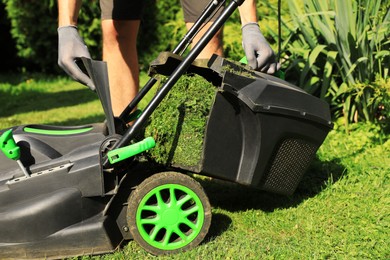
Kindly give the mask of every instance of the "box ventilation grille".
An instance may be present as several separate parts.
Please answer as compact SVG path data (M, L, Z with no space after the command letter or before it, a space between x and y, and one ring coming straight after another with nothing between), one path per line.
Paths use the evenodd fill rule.
M270 167L269 173L266 176L263 188L268 191L284 194L292 194L295 190L298 184L313 158L318 148L318 146L300 139L285 139L278 148Z

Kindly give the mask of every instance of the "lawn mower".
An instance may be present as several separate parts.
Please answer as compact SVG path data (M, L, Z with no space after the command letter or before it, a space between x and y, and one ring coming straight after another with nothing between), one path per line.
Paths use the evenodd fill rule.
M223 12L201 39L184 58L183 53L201 27L225 0L215 0L210 2L198 20L172 52L160 54L151 64L151 78L118 118L112 114L106 63L81 57L82 63L95 85L97 94L102 104L106 120L102 123L71 127L42 125L21 125L0 131L0 259L64 258L72 256L101 254L114 251L125 241L132 239L151 254L162 255L190 249L200 244L206 236L211 223L211 206L203 187L189 173L193 173L281 194L293 193L319 147L332 127L328 104L279 78L252 70L243 64L233 62L214 55L205 66L197 64L196 58L212 37L244 0L234 0L227 4ZM153 137L142 137L142 130L148 119L182 75L189 72L199 74L215 85L215 94L204 132L200 162L197 168L181 166L158 167L142 154L158 145ZM168 75L165 82L141 113L137 113L136 107L157 81L155 74Z

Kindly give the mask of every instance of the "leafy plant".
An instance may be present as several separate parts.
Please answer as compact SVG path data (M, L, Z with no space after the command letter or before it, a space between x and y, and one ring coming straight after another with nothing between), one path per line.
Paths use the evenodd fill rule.
M357 113L353 113L356 114L363 115L367 120L372 122L377 121L381 123L385 128L389 126L390 114L390 78L384 79L378 75L375 81L371 83L356 83L353 87L349 87L343 91L347 95L351 103L355 104L354 107Z
M7 0L2 0L6 8L8 18L11 24L11 35L15 40L18 57L22 58L25 64L29 69L33 68L38 70L51 72L56 71L60 71L57 65L57 1L53 0L33 0L29 1ZM100 27L99 6L98 1L88 1L88 4L84 3L82 10L79 17L79 30L89 48L90 52L93 57L100 57Z
M172 51L186 31L184 20L179 0L162 1L154 0L145 0L145 8L139 32L139 43L138 45L139 59L143 69L147 69L150 62L155 59L160 52L165 51Z
M385 78L389 76L390 49L390 2L382 0L331 0L327 1L315 0L304 0L302 9L302 1L293 0L288 2L292 19L292 23L288 27L291 33L286 46L289 64L288 69L292 75L300 75L294 82L307 91L331 102L336 117L344 116L346 122L352 122L357 119L361 119L368 121L374 121L373 109L369 110L369 104L374 104L369 100L382 98L377 96L380 92L373 92L369 95L366 89L362 95L357 86L372 84L378 78Z

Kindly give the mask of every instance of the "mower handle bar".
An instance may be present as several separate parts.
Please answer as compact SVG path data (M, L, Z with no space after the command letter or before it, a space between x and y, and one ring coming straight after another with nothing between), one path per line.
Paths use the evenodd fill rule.
M220 6L226 2L226 0L211 0L205 8L203 12L184 36L183 38L174 49L171 53L181 55L189 45L192 41L194 37L198 34L200 30L204 25L204 24L214 13ZM127 122L130 114L136 107L146 94L147 94L157 81L157 78L151 77L144 86L130 103L124 110L119 117L123 122ZM241 5L245 0L232 0L236 3L237 7Z
M222 13L205 33L189 53L178 66L164 84L158 92L152 99L138 119L134 123L131 127L128 128L120 140L114 145L113 149L124 147L134 138L136 134L168 93L181 76L184 74L191 64L205 47L211 39L218 31L226 21L244 0L232 0ZM155 79L151 79L146 85L151 88L153 82L158 81ZM107 167L109 163L107 157L102 164ZM216 0L214 2L220 3L222 1Z

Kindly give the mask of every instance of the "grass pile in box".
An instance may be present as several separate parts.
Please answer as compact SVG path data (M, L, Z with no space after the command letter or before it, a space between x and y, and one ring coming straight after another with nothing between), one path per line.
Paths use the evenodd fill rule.
M215 97L216 87L207 81L203 77L196 75L184 75L178 81L150 118L145 130L145 136L152 136L156 141L156 147L150 150L148 155L156 162L167 166L172 165L180 168L196 170L201 161L204 133L210 110Z

